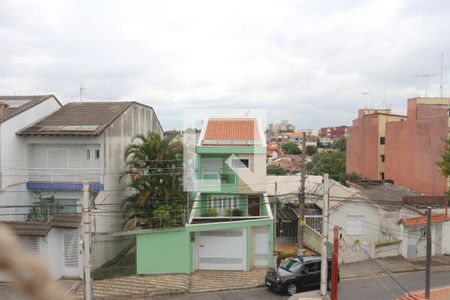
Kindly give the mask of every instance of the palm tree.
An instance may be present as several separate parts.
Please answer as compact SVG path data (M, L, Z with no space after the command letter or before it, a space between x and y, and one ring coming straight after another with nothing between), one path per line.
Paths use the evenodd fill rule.
M128 187L132 190L132 195L125 200L124 207L126 214L126 220L125 227L129 228L135 226L137 222L144 223L149 226L159 226L168 227L173 224L167 220L173 219L179 214L180 208L180 204L184 204L184 195L182 186L183 166L183 162L182 158L183 148L181 142L172 134L168 135L163 138L159 135L150 131L147 135L137 135L133 140L131 144L126 147L124 157L127 167L126 175L129 181Z

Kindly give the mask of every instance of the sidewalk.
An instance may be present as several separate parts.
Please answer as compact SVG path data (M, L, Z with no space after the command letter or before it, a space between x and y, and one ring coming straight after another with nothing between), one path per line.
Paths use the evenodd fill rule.
M94 294L97 299L121 299L130 298L135 299L140 297L157 296L172 294L190 293L213 292L225 290L254 288L255 287L264 286L264 280L266 269L259 269L248 272L236 271L198 271L190 275L175 274L171 275L137 276L133 276L101 280L94 281ZM407 260L401 256L358 262L340 265L340 275L341 279L346 279L371 276L389 273L398 273L424 270L425 261L424 258L412 260ZM450 256L434 256L432 262L432 272L450 270ZM78 299L83 299L83 285L75 289L74 296Z
M420 258L412 260L408 260L401 256L397 256L395 257L391 257L364 261L340 265L340 275L341 279L371 276L382 274L387 272L390 273L396 273L416 271L421 271L425 269L425 258ZM450 256L441 255L439 256L433 256L431 264L433 272L450 270Z

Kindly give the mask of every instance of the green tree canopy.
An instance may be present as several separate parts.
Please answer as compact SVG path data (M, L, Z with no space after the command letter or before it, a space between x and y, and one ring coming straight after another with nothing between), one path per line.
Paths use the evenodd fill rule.
M275 165L271 165L267 166L267 175L285 175L287 174L287 170L279 166Z
M131 144L126 147L125 152L126 172L125 174L129 181L128 187L132 190L132 195L125 200L124 207L126 214L126 222L125 227L131 228L138 223L143 224L144 227L169 227L176 226L177 222L181 222L181 214L183 213L184 197L182 184L183 168L183 147L181 143L178 139L174 139L175 135L171 134L167 135L163 138L159 135L150 131L147 135L137 135Z
M437 163L440 169L442 175L447 177L450 176L450 139L446 139L444 142L444 150L441 156L441 160ZM446 193L446 194L448 201L449 206L450 204L450 193L449 189Z
M290 142L288 143L287 143L282 146L282 150L287 153L292 155L296 155L301 154L301 150L299 148L297 144Z
M312 156L316 154L318 150L316 146L311 145L307 145L309 146L306 146L306 153L308 156Z
M311 161L307 163L306 167L308 174L317 175L323 175L324 173L328 173L331 179L344 183L347 178L346 169L346 158L345 153L338 151L333 151L331 152L326 152L318 153L312 157Z

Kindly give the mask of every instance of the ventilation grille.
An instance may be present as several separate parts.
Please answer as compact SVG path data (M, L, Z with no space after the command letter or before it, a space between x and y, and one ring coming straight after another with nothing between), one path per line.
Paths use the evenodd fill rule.
M78 247L77 243L76 234L71 234L67 233L69 234L64 234L64 258L65 266L68 267L78 267Z
M31 254L39 255L39 244L38 237L34 236L23 236L19 238L23 246L28 253Z
M202 232L201 231L200 236L215 236L226 237L231 236L238 237L242 237L243 233L241 230L234 230L230 231L208 231Z
M240 265L243 263L243 259L241 258L200 258L199 261L200 263L207 264L219 264L224 265L222 264L236 265L236 264Z

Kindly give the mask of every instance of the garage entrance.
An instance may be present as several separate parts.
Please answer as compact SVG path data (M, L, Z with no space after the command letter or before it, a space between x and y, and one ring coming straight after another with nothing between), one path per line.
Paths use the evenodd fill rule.
M210 231L198 232L196 236L196 270L245 270L246 265L245 258L245 229L239 229L237 230Z

